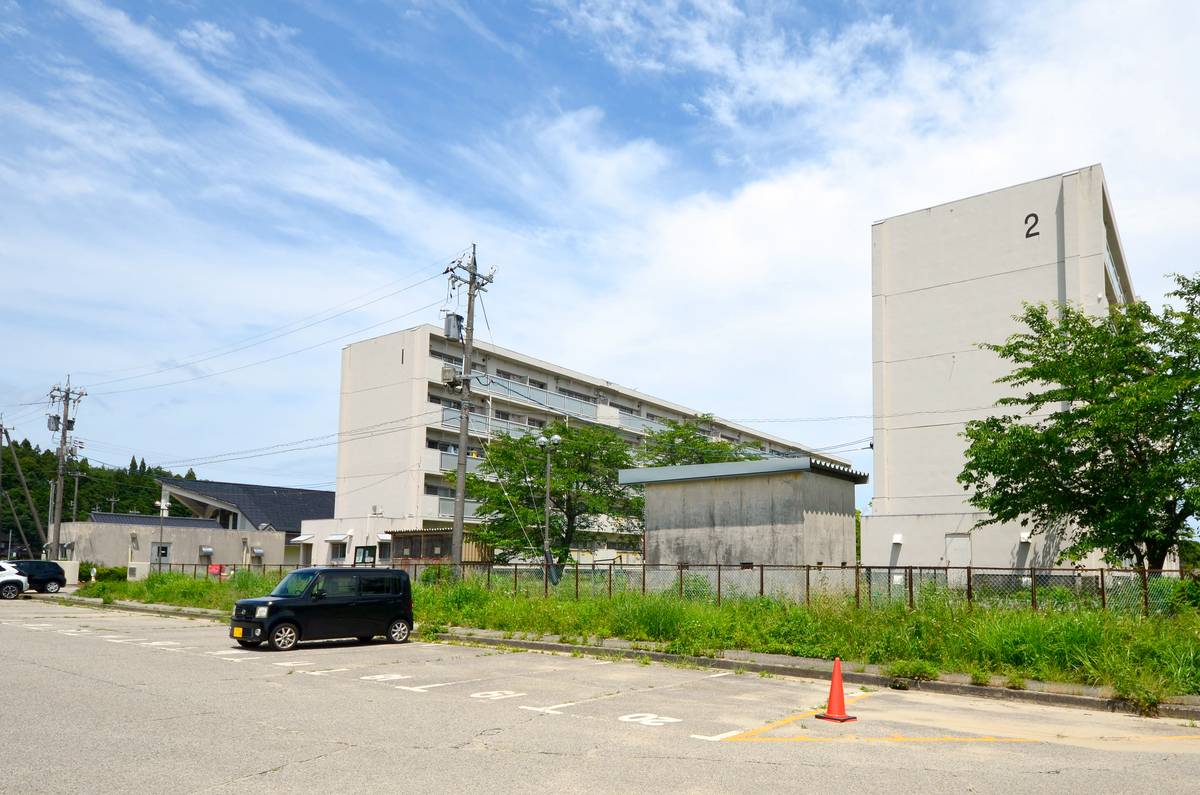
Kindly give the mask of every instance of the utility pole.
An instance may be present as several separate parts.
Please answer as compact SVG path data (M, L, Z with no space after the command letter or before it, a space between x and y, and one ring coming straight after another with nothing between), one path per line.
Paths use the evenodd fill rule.
M2 415L0 415L0 494L8 495L3 490L3 451L2 449L4 428ZM12 529L11 526L8 534L7 545L5 551L5 556L8 560L13 558L12 551Z
M52 536L49 553L49 560L61 559L61 529L64 495L64 481L66 473L66 461L68 450L67 432L74 429L74 422L70 416L72 404L77 405L87 391L81 389L72 389L69 374L65 386L55 385L50 392L50 402L60 401L62 406L61 418L50 415L50 429L60 431L60 443L58 449L57 483L54 495L54 506Z
M77 471L75 472L69 473L74 480L74 487L72 503L71 520L73 522L77 520L78 515L77 506L78 502L79 480L82 475L83 474Z
M451 284L466 284L468 289L466 326L463 342L463 370L454 383L461 391L460 423L451 550L452 564L462 564L465 512L466 474L471 398L473 343L474 304L477 294L493 281L494 272L485 276L478 275L475 244L472 244L470 256L465 262L461 257L447 268Z
M15 468L23 490L30 513L33 519L39 540L42 545L46 545L46 536L41 523L39 514L34 502L22 469L11 434L7 428L0 427L8 441L10 453L14 462Z
M115 513L115 505L118 500L115 496L110 496L107 500L110 504L110 513Z

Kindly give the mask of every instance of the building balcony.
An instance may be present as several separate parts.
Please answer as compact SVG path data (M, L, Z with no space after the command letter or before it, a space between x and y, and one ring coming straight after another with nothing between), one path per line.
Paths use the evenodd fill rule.
M435 495L422 495L421 504L421 514L423 519L447 520L453 518L455 501L453 497L446 497ZM465 520L473 522L478 521L477 512L479 505L478 501L466 500L465 505Z
M424 452L422 458L422 470L429 473L457 471L457 453L444 452L427 448ZM483 461L481 457L467 456L467 473L473 473L478 470ZM457 416L454 423L457 428Z
M478 436L491 436L505 434L516 436L520 436L541 431L539 429L523 424L488 416L483 414L471 413L469 424L469 433ZM461 411L456 408L444 407L442 411L442 417L441 426L455 430L459 429Z

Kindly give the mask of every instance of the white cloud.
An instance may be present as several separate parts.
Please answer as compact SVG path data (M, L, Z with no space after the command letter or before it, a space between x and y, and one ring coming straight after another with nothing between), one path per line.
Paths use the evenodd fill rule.
M208 58L219 58L227 55L236 39L233 33L211 22L198 20L186 28L180 30L177 35L181 43L187 48L195 51Z

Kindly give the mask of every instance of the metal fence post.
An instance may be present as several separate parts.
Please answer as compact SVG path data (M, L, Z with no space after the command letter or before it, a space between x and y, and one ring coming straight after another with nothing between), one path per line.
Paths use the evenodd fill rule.
M1143 612L1144 617L1149 617L1148 574L1147 569L1144 564L1140 569L1140 577L1142 590Z
M807 563L805 566L805 602L806 606L811 604L811 566Z
M681 600L684 598L683 575L684 568L682 562L678 567L678 582L679 596Z
M1102 610L1107 611L1106 579L1106 571L1102 567L1099 571L1101 604Z
M575 599L578 600L579 598L579 563L576 559L574 569L574 577Z
M759 565L760 573L760 581L759 596L762 597L765 595L765 567L764 563Z
M855 601L856 609L861 608L861 587L860 568L857 562L854 568L855 584Z
M543 573L544 597L548 597L549 573L549 563L544 561L543 562Z
M973 604L973 571L971 566L967 566L966 571L966 595L969 607Z
M867 590L868 604L869 607L873 606L873 584L872 567L866 567Z
M613 573L613 566L614 564L610 562L608 570L608 577L607 581L608 597L611 601L612 595Z
M493 563L489 561L486 568L485 577L486 589L490 591L491 589L491 576Z
M641 591L643 595L646 593L646 563L643 558L641 569Z
M1031 604L1033 612L1038 610L1037 595L1037 589L1036 570L1032 565L1030 568L1031 590Z
M518 573L517 564L514 563L513 568L513 595L516 596L518 592L519 588L518 583Z
M719 607L721 603L722 582L721 573L721 565L718 561L717 566L717 588L716 603Z
M909 566L906 571L907 577L908 605L910 609L913 609L915 605L914 601L913 584L913 567Z

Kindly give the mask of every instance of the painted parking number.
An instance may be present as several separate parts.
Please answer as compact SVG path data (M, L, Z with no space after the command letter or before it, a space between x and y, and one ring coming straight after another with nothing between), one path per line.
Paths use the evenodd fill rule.
M652 713L636 713L622 716L618 719L623 722L637 723L642 725L651 726L662 726L670 723L681 722L681 719L657 715Z
M471 694L471 698L487 700L500 700L525 695L527 694L514 691L503 690L497 691L487 691Z

